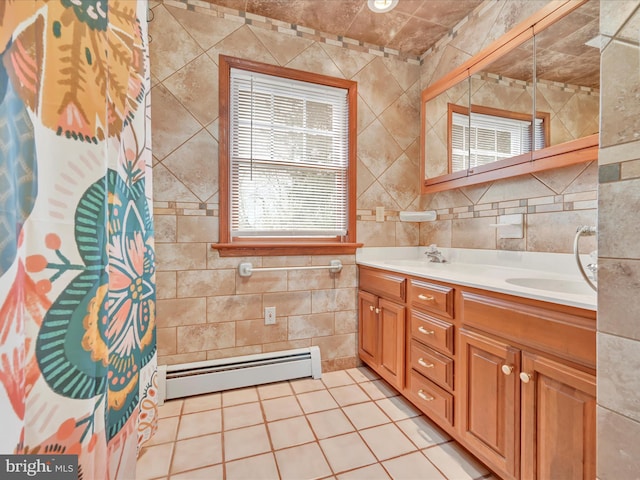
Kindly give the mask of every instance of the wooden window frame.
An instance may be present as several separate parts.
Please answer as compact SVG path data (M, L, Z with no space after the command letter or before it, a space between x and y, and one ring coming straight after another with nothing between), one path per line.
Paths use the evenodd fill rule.
M353 254L362 244L356 242L356 177L357 155L356 147L357 141L357 83L353 81L228 56L219 55L219 66L219 243L212 244L212 248L219 251L220 256L326 255ZM232 238L230 228L230 130L229 126L230 116L230 74L232 68L255 72L295 80L346 89L349 110L348 131L349 145L348 150L347 217L347 235L323 239L311 239L288 237L278 239L259 237Z

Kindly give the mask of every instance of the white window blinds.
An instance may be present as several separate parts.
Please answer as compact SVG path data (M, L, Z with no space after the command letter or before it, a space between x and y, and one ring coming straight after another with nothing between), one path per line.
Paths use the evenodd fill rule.
M531 151L532 138L530 121L484 114L472 113L470 126L468 115L454 112L452 118L452 171L454 172L490 163L522 154ZM536 149L545 148L545 132L542 118L536 118L535 127L535 139Z
M349 148L348 143L348 109L347 90L231 68L230 115L230 213L232 237L254 236L269 237L331 237L347 235L347 217Z

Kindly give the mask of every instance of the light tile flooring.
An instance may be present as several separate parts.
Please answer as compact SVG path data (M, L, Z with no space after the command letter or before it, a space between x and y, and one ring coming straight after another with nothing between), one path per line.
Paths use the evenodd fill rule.
M454 480L493 478L486 468L474 459L367 367L360 367L348 370L324 373L321 380L305 379L278 383L170 401L161 407L158 433L143 447L138 461L137 479L193 480L198 479L287 479L300 480L316 478L375 480L379 479Z

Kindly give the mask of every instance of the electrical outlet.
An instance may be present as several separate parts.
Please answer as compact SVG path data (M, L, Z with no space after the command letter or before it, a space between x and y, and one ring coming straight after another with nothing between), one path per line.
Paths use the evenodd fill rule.
M276 307L265 307L264 312L264 317L265 325L272 325L276 323Z

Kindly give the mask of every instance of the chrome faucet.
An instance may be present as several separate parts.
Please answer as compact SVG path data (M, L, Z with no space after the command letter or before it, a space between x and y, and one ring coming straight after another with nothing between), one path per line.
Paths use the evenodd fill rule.
M445 263L446 261L442 253L438 250L436 245L434 244L433 244L429 246L425 252L425 255L429 258L429 262L438 263Z

